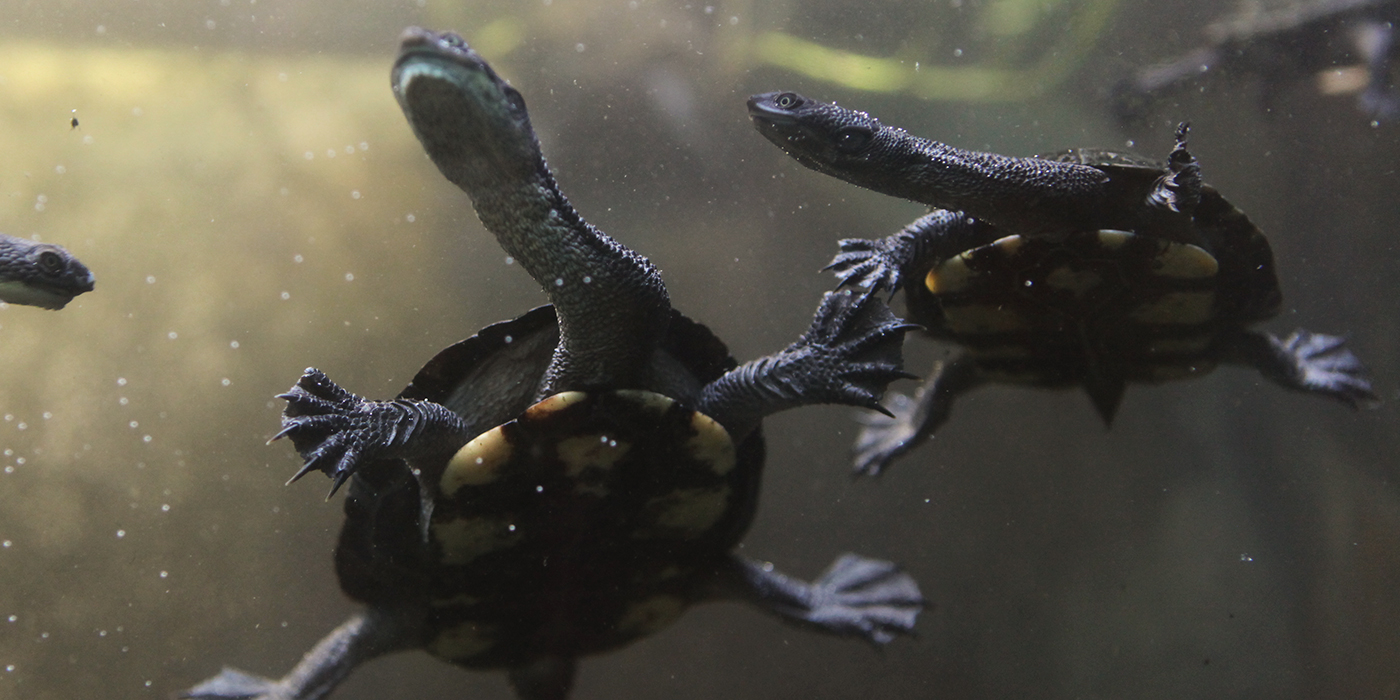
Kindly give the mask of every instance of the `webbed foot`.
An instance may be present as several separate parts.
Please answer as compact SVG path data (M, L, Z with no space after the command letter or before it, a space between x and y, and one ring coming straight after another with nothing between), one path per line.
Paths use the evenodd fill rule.
M954 398L980 385L983 380L976 362L965 354L958 354L935 364L929 378L911 396L895 393L888 394L883 404L883 415L861 415L860 420L864 424L852 449L854 472L858 475L874 476L883 472L896 460L925 442L949 417Z
M875 240L869 239L843 239L838 242L841 251L823 270L834 271L839 281L838 287L855 287L874 294L886 291L891 298L902 283L901 267L904 259L906 243L899 233L887 238Z
M217 675L177 696L199 700L322 700L360 664L384 654L421 645L421 621L426 619L426 612L418 609L371 609L353 616L326 636L304 655L295 668L280 680L268 679L226 667Z
M827 292L809 328L800 339L779 355L786 371L776 378L810 399L804 403L841 403L884 411L878 401L890 381L914 377L902 369L902 347L905 333L920 326L907 323L894 316L890 309L872 293Z
M825 632L846 636L860 636L875 644L887 644L899 634L912 634L917 616L926 604L916 582L893 563L848 553L842 555L815 581L809 584L772 570L771 565L744 560L738 560L760 601L773 612L791 620L815 626Z
M179 693L177 697L196 700L287 700L294 697L286 686L274 680L250 674L225 666L221 673L186 691Z
M271 439L290 438L306 464L287 483L293 482L313 470L320 470L332 479L331 496L363 464L371 460L410 457L410 442L430 428L445 425L449 428L456 428L462 421L444 407L427 401L371 401L358 396L340 387L316 368L308 368L291 390L277 397L289 402L283 413L282 430Z
M895 460L913 449L926 439L927 435L921 435L928 411L927 402L922 399L926 391L921 387L913 397L899 393L889 393L883 402L884 414L862 414L857 418L863 425L852 448L853 465L856 475L874 476L881 473Z
M1372 390L1367 369L1345 345L1345 338L1297 329L1285 339L1266 334L1275 362L1272 367L1261 368L1269 376L1287 387L1333 397L1355 408L1377 402L1378 398Z
M882 411L878 400L890 380L912 377L902 370L902 345L905 332L918 327L901 321L872 293L857 295L849 292L827 292L809 328L799 340L783 351L746 363L704 387L696 408L717 420L738 440L748 433L764 416L798 406L824 403L852 405Z
M846 239L839 242L841 251L825 269L835 271L840 282L838 287L853 287L876 294L885 291L891 296L900 289L911 276L921 276L935 263L995 239L998 234L990 225L959 212L937 209L915 220L893 235L878 240Z

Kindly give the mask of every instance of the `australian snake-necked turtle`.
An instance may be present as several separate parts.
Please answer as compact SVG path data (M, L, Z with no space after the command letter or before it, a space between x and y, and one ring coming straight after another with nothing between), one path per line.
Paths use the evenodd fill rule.
M61 309L76 296L94 290L94 277L88 268L63 247L0 234L0 301L13 304L29 305L54 310Z
M960 345L964 350L941 362L912 398L893 393L886 401L894 418L873 417L856 441L855 467L860 473L877 473L929 436L947 419L954 398L988 381L1056 387L1084 387L1106 424L1111 421L1129 382L1152 383L1199 376L1221 363L1248 364L1282 386L1331 397L1353 406L1375 400L1364 368L1339 337L1298 330L1284 339L1248 328L1277 314L1281 299L1269 242L1247 216L1201 180L1199 166L1187 148L1187 128L1182 124L1165 165L1123 153L1087 149L1071 150L1051 158L1019 158L959 149L882 124L868 114L784 92L752 96L748 108L756 130L805 166L865 188L927 204L934 210L883 240L844 240L832 266L844 284L873 290L904 291L909 317L936 338Z
M199 698L320 698L359 663L387 652L416 647L465 668L504 669L521 698L540 700L567 696L578 657L615 648L667 626L691 603L720 598L743 599L792 622L882 643L910 630L923 601L913 580L890 563L844 554L814 583L799 581L732 552L754 516L764 449L758 423L767 414L807 404L838 403L879 409L878 394L900 375L900 350L906 328L873 294L827 293L806 333L784 351L738 366L712 332L672 309L660 275L650 262L585 222L560 191L540 152L522 97L456 35L407 30L392 75L393 89L416 135L440 171L469 195L483 224L546 292L553 304L492 326L436 355L394 401L371 401L352 395L312 368L287 395L283 432L306 461L299 475L318 470L351 486L335 562L343 590L368 608L331 633L284 678L272 681L229 669L186 693Z

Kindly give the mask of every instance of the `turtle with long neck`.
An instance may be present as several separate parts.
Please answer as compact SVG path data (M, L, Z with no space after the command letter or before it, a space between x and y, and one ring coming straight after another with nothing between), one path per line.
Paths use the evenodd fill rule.
M690 604L717 599L745 600L780 618L828 633L861 637L880 645L910 631L923 602L915 582L889 562L845 553L811 584L732 553L754 517L765 451L759 423L765 415L809 404L836 403L876 409L885 384L902 375L900 351L906 329L874 294L826 293L806 333L782 351L738 366L711 331L674 310L656 266L584 221L562 193L543 158L522 97L456 35L409 29L392 72L393 90L414 132L439 170L469 196L484 226L542 287L553 304L486 328L435 356L393 401L366 401L311 368L288 394L282 432L306 461L297 477L318 470L350 489L335 563L343 591L367 607L325 638L286 676L276 681L229 669L185 693L188 698L322 698L359 663L391 651L420 649L464 668L505 670L523 700L566 698L580 657L616 648L670 625Z
M855 471L875 475L934 434L958 397L989 382L1085 390L1106 425L1111 424L1129 384L1164 382L1203 376L1222 364L1245 365L1285 388L1328 397L1354 407L1376 402L1367 371L1339 337L1298 329L1284 338L1250 328L1277 315L1282 300L1271 246L1261 230L1201 177L1200 165L1187 148L1188 126L1182 123L1165 162L1100 149L1074 149L1049 157L1018 157L961 149L887 124L864 112L783 91L751 96L747 107L757 131L806 167L868 189L930 205L932 211L885 239L845 239L832 265L844 287L904 294L908 316L934 338L958 346L911 396L892 393L887 399L888 416L871 416L854 444Z

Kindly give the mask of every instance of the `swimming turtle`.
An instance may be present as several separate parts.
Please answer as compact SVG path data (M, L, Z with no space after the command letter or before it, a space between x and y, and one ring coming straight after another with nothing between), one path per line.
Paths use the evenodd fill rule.
M416 135L440 171L469 195L482 222L547 293L553 304L486 328L430 359L396 400L365 401L310 368L287 395L282 430L306 462L294 479L317 469L350 487L335 561L342 589L368 607L325 638L281 681L228 669L185 694L197 698L320 698L363 660L414 647L466 668L506 670L519 696L528 700L565 698L579 657L613 649L669 625L692 603L723 598L742 599L792 622L881 644L910 631L923 602L915 582L891 563L845 554L811 584L732 553L754 516L765 449L758 423L767 413L822 402L879 408L878 396L889 381L902 376L900 354L906 329L875 294L827 293L806 333L785 350L739 366L711 331L673 310L659 272L649 261L586 223L560 191L542 155L522 97L458 36L413 28L406 31L392 74L393 90Z
M872 418L856 441L857 472L875 474L925 439L947 419L953 399L985 382L1009 382L1051 387L1084 387L1105 423L1111 423L1128 382L1154 383L1203 375L1221 363L1248 364L1284 387L1329 396L1353 407L1375 400L1365 369L1339 337L1298 330L1284 339L1248 328L1276 315L1281 301L1271 249L1262 232L1214 188L1201 182L1199 165L1187 149L1188 128L1183 123L1165 165L1129 154L1089 149L1070 150L1051 158L1019 158L961 150L886 126L869 115L789 93L770 93L751 97L748 108L758 131L806 166L867 188L938 207L895 234L882 240L844 240L832 265L843 285L905 293L908 316L934 336L964 349L938 365L913 398L892 394L886 400L893 418Z
M1258 83L1258 99L1266 112L1272 111L1279 94L1299 83L1314 82L1319 93L1327 95L1355 94L1357 108L1369 118L1379 122L1400 119L1400 93L1392 82L1392 70L1400 51L1394 32L1400 17L1400 4L1392 0L1310 0L1266 8L1259 4L1248 4L1245 11L1204 26L1205 42L1185 54L1139 70L1113 87L1109 104L1119 123L1125 126L1143 123L1157 104L1186 92L1207 90L1203 83L1218 75L1231 79L1252 79Z
M94 289L94 278L89 269L68 251L61 246L0 234L0 301L13 304L29 305L54 310L61 309L75 297Z

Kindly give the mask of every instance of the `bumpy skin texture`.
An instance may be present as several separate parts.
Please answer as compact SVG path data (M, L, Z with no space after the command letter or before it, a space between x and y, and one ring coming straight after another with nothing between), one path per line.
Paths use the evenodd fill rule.
M338 386L322 373L310 368L287 394L283 431L306 462L293 480L315 470L350 488L335 562L343 591L369 608L332 633L280 681L228 670L185 693L198 698L320 698L362 661L392 651L417 647L466 668L505 669L518 695L526 700L566 698L578 657L613 649L663 628L692 603L724 598L740 599L791 622L882 644L910 631L924 602L913 580L890 563L844 554L816 582L803 582L731 553L753 519L765 451L759 421L771 413L813 403L839 403L876 409L887 382L900 377L903 336L908 329L874 294L826 293L807 332L785 350L740 366L709 330L673 310L654 266L584 221L559 190L543 158L521 97L457 36L409 29L391 78L405 115L435 165L469 195L483 223L554 301L514 320L496 324L438 354L394 401L369 401Z
M0 301L13 304L29 305L54 310L61 309L75 297L94 289L94 277L87 267L61 246L33 241L0 234Z
M1260 105L1267 114L1275 98L1292 84L1311 80L1321 71L1360 64L1366 72L1366 83L1356 96L1356 108L1371 119L1390 122L1400 117L1400 94L1390 82L1390 72L1399 49L1395 40L1395 25L1400 22L1400 5L1391 0L1325 0L1294 4L1279 10L1250 12L1237 19L1217 22L1205 27L1207 43L1183 55L1143 69L1114 86L1111 105L1121 124L1135 125L1153 113L1155 104L1196 87L1216 74L1238 79L1246 75L1260 82Z
M1354 407L1376 401L1365 369L1340 338L1300 330L1283 339L1247 328L1276 314L1281 301L1270 247L1257 226L1200 179L1200 168L1188 151L1184 124L1164 166L1123 154L1085 149L1068 151L1053 159L1015 158L959 151L881 124L866 114L783 92L751 97L750 114L758 131L806 166L876 190L942 207L883 240L845 239L831 266L842 284L878 293L904 290L909 316L932 336L964 348L938 364L913 397L891 394L886 401L887 414L870 416L854 447L856 472L875 475L929 437L946 420L956 397L990 381L1084 389L1106 424L1111 422L1129 382L1158 382L1203 375L1219 363L1245 364L1286 388L1325 395ZM1099 174L1103 181L1087 186L1086 168ZM1055 178L1062 178L1062 193L1054 196ZM1026 224L1025 215L1044 219Z
M1186 164L1174 172L1148 178L1116 178L1091 165L1038 158L1022 158L960 149L883 124L866 113L814 100L789 92L775 92L751 96L747 105L756 130L804 166L875 191L966 214L1004 230L1029 235L1059 235L1068 231L1096 228L1131 230L1151 226L1164 236L1191 243L1189 204L1199 186L1199 174Z

